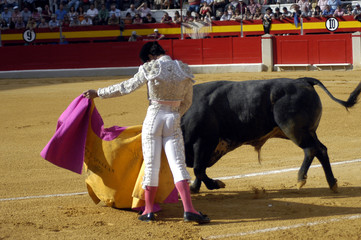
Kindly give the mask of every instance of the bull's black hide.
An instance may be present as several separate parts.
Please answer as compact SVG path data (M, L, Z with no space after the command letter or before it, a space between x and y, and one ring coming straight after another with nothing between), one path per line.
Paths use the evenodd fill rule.
M304 161L298 173L298 187L302 187L306 182L307 172L314 158L317 157L322 164L329 186L332 190L337 191L337 182L332 172L326 147L319 141L316 132L321 117L322 107L320 99L313 86L318 85L335 101L347 108L352 107L356 103L361 90L361 82L354 90L347 101L343 101L336 98L329 92L319 80L311 78L287 79L282 78L278 79L238 82L224 81L210 82L194 86L193 104L182 118L181 126L184 136L187 166L193 168L196 178L191 187L192 192L199 192L202 180L208 189L217 189L225 186L222 182L213 180L206 175L206 168L212 166L224 155L230 151L242 145L247 144L254 146L258 152L267 140L274 137L289 139L304 150Z

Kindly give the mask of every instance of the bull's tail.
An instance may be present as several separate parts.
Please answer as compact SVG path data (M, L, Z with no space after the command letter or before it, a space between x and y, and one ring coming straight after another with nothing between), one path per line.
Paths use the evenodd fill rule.
M344 101L337 98L332 95L328 90L322 83L322 82L314 78L309 78L307 77L302 79L306 80L305 81L313 86L313 85L317 85L323 89L331 99L340 104L346 108L350 108L354 106L357 102L360 94L361 92L361 81L355 89L350 95L347 101Z

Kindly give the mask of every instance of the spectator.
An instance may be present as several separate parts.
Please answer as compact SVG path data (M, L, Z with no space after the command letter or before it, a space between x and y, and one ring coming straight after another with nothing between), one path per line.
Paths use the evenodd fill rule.
M219 9L217 9L215 13L215 20L220 21L220 20L222 16L224 11L222 11Z
M119 9L120 7L120 0L105 0L105 4L107 9L111 9L111 6L114 5L116 9Z
M333 15L335 17L340 17L344 15L344 11L341 5L337 6L337 7Z
M123 18L124 24L132 24L133 20L132 16L131 18L131 13L130 12L126 12L126 15L124 19Z
M23 17L18 17L15 23L15 29L23 29L25 28L25 24L22 18Z
M337 7L337 6L341 5L341 0L328 0L328 5L329 5L332 12L332 14L336 11Z
M55 11L56 17L58 21L62 21L63 20L65 15L67 15L67 11L64 9L64 5L62 4L60 4L59 7L60 8Z
M154 33L153 34L149 34L147 37L149 38L157 41L163 39L165 36L164 35L159 33L158 29L154 29Z
M18 0L6 0L5 6L9 7L7 8L12 8L19 5L18 2Z
M76 11L74 6L71 6L68 13L68 16L69 18L71 22L75 16L78 16L78 12Z
M172 23L173 22L171 17L169 16L168 12L165 12L164 15L161 20L161 23Z
M45 22L49 22L51 19L52 14L53 14L49 7L49 5L45 5L44 8L41 13L42 18L43 18L47 21Z
M27 7L24 7L23 11L21 11L21 16L23 20L25 25L26 25L30 18L31 18L32 14Z
M90 8L87 10L86 15L91 19L95 26L97 24L99 20L98 21L98 16L99 12L98 9L95 8L94 4L90 4Z
M245 0L239 0L239 4L238 7L240 11L241 15L242 15L246 12L247 6L247 4L243 1Z
M182 21L181 15L180 15L179 11L175 11L175 13L173 19L173 23L180 24Z
M5 5L4 10L1 14L1 18L9 25L11 21L12 15L13 14L9 11L7 5L6 7Z
M28 29L32 30L36 28L37 27L37 23L36 23L35 19L34 19L31 17L30 17L26 25L26 29Z
M163 9L163 1L165 0L154 0L154 8L157 10Z
M199 0L188 0L189 8L188 6L188 11L193 12L194 12L198 13L200 9L200 5L201 1Z
M41 14L37 8L34 8L33 12L31 17L34 19L37 24L39 24L41 20Z
M194 22L201 22L202 20L202 15L201 17L200 13L195 13Z
M256 8L260 8L261 10L261 5L257 2L254 1L256 0L250 0L249 5L247 7L250 11L251 14L254 15L256 11Z
M212 13L216 13L217 10L220 10L222 12L224 11L226 4L226 0L214 0L212 6Z
M144 19L143 17L143 23L156 23L156 21L154 17L152 17L151 13L148 13Z
M272 10L269 6L266 10L262 20L263 24L264 32L266 34L270 34L270 31L272 20L273 15Z
M109 19L108 21L108 25L114 25L112 26L117 25L121 24L120 23L120 21L119 17L116 16L114 12L113 14L111 14Z
M262 20L263 18L263 14L261 13L261 9L260 8L256 8L256 11L254 15L253 14L253 19L256 20Z
M321 17L322 13L320 6L317 5L314 9L314 11L312 13L312 17Z
M231 17L234 13L234 7L233 9L232 5L228 4L226 8L226 10L229 16Z
M327 3L328 5L328 0L318 0L318 4L317 4L320 8L322 13L326 8Z
M194 17L192 16L192 12L191 11L187 11L186 14L185 19L184 17L184 22L188 23L189 22L193 22L194 21Z
M344 16L352 16L353 11L351 3L350 5L349 3L346 7L344 14Z
M172 0L163 0L163 2L161 6L161 9L170 9L171 2L170 4L170 1Z
M283 7L282 12L282 19L287 18L288 18L292 17L292 13L289 11L288 11L287 7Z
M132 31L132 33L128 40L128 42L133 42L137 41L137 39L141 36L137 35L136 31Z
M81 23L82 26L89 26L93 25L93 23L90 17L86 14L84 15L84 19Z
M9 29L9 25L5 20L0 17L0 30L4 30Z
M112 16L114 13L115 17L117 17L119 20L121 16L121 12L118 8L117 9L115 4L114 4L112 4L109 12L109 16Z
M273 19L281 19L282 15L282 13L280 11L279 7L277 7L276 6L275 11L273 14Z
M231 17L230 20L235 21L239 21L243 18L242 17L240 13L240 10L238 9L236 9L234 13Z
M80 20L79 19L78 15L74 15L72 20L70 22L69 27L71 27L80 26L81 24Z
M132 18L135 17L135 16L138 12L138 10L136 9L134 4L131 4L129 8L128 8L126 12L128 13L129 12Z
M35 4L34 0L22 0L22 5L21 5L23 8L24 9L26 8L30 10L28 11L33 11L34 7L35 9ZM27 22L29 19L28 17Z
M143 22L142 17L141 19L140 14L136 14L133 20L133 24L142 24Z
M233 10L230 15L228 10L224 11L223 15L221 16L220 21L229 21L231 18L233 14Z
M230 5L234 13L234 10L238 8L239 10L240 8L240 4L238 0L230 0L228 5L226 5L226 9L229 9ZM230 14L229 11L228 14Z
M311 17L312 16L312 12L308 10L310 9L307 7L306 8L305 6L304 11L301 12L301 17Z
M243 20L252 20L253 18L253 16L248 8L247 7L245 14L243 16Z
M206 12L210 12L211 14L212 10L211 8L206 1L204 1L203 3L202 1L201 7L199 11L200 15L203 17L208 13Z
M54 13L51 17L51 19L48 24L50 29L52 29L60 26L59 21L56 19L56 15Z
M324 11L322 12L321 16L324 17L331 17L333 15L333 11L332 11L330 6L328 5L326 5L326 7Z
M309 10L310 4L308 0L299 0L297 4L298 5L300 10L301 10L301 13L304 12L308 11L305 9L308 8Z
M85 16L84 10L82 6L79 6L77 11L78 13L78 18L81 23L84 19L84 14Z
M108 24L109 16L109 11L106 9L105 4L102 4L101 8L98 14L99 22L100 25L106 25Z
M18 18L22 18L22 15L20 11L19 12L19 8L20 7L16 6L12 8L14 9L13 10L11 20L14 24L16 23Z
M355 7L352 14L354 18L355 19L359 21L361 21L361 10L360 5L358 2L355 6Z
M70 25L71 20L70 19L68 15L65 15L63 21L60 21L61 26L65 27L69 27Z
M214 20L216 19L211 15L210 11L209 13L208 11L204 17L202 17L202 21L206 23L210 23Z
M91 2L95 1L93 0L79 0L81 1L80 4L83 8L85 13L87 13L85 12L89 9Z
M41 20L38 26L38 28L49 28L49 26L45 19L46 18L41 18Z
M148 13L151 13L151 9L148 6L147 2L143 2L137 9L140 14L140 15L142 18L146 17Z
M69 0L68 4L67 5L68 9L72 8L73 7L75 11L77 10L80 5L80 0Z

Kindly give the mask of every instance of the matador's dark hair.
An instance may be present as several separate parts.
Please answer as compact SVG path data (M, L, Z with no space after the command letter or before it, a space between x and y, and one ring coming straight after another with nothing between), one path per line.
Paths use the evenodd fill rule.
M139 56L143 63L144 63L149 61L149 54L154 56L158 56L166 53L165 52L165 51L157 41L152 41L154 42L148 42L145 44L143 46L140 52Z

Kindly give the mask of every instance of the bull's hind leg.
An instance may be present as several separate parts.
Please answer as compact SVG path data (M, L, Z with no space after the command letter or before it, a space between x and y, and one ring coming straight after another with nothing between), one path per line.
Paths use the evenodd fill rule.
M327 181L331 190L337 193L337 181L334 177L329 160L327 152L327 148L320 142L314 132L308 133L310 132L302 132L304 133L292 134L291 135L290 139L294 141L297 145L303 149L305 155L303 163L298 173L298 187L301 188L306 182L307 177L307 173L312 162L315 156L317 157L321 164L325 173Z
M203 182L209 190L217 189L226 187L224 183L218 180L214 180L208 177L206 173L206 168L210 166L211 155L216 147L217 143L215 139L212 142L210 138L208 138L205 140L201 138L193 145L194 155L194 164L193 168L196 179L190 187L192 193L198 193L200 189L201 183Z

